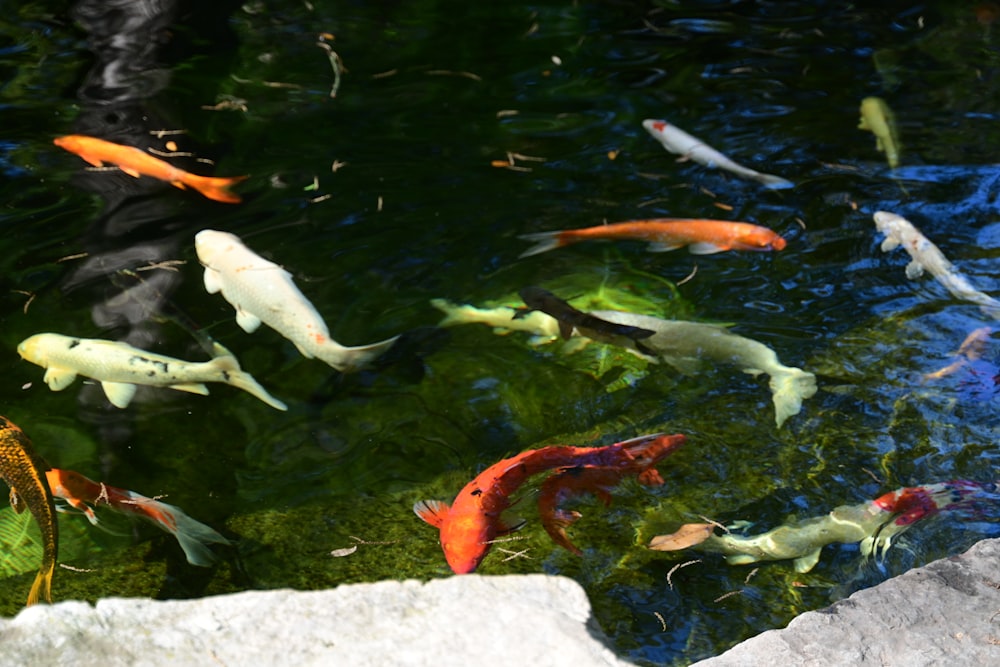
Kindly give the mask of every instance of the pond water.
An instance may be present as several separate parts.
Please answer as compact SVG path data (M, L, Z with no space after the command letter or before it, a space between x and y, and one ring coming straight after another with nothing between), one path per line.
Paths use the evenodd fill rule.
M915 525L879 561L863 560L856 545L828 546L813 571L797 574L789 561L735 567L713 554L650 552L648 539L705 516L723 524L749 521L751 534L897 489L957 479L997 480L997 347L988 337L981 358L936 381L921 378L947 364L967 334L993 321L927 276L909 280L903 250L883 254L871 214L891 210L913 221L977 287L994 294L1000 243L996 169L998 41L992 6L933 2L358 3L315 1L183 4L172 17L135 24L107 3L79 3L73 20L61 3L9 3L0 22L2 221L0 412L22 427L48 463L173 503L233 540L214 568L191 567L171 536L102 510L103 532L78 515L61 514L62 548L53 597L93 600L114 594L182 599L254 588L319 588L388 578L448 576L436 533L410 510L423 497L450 500L471 477L503 458L543 444L603 445L655 431L686 433L689 444L661 464L662 488L622 482L608 507L590 495L572 502L584 517L570 529L582 558L557 548L540 528L530 483L518 511L529 523L483 561L483 574L542 572L571 576L585 587L616 652L639 663L686 664L904 571L999 533L995 508L973 517L947 514ZM605 290L659 315L724 324L775 349L783 363L816 373L819 391L779 429L766 379L712 364L688 376L597 345L575 354L478 325L442 328L432 298L477 305L518 304L517 291L536 284L568 299ZM116 340L187 359L205 359L192 332L211 335L290 409L282 413L229 386L213 385L207 397L155 388L139 392L127 410L109 406L99 386L80 379L59 394L45 387L42 369L17 358L17 342L42 331ZM205 227L237 233L252 249L287 268L343 344L360 345L404 334L393 351L362 372L342 376L266 327L247 335L222 297L206 293L192 240ZM585 243L524 259L522 234L654 217L716 218L764 224L789 241L781 253L651 253L639 242ZM215 163L179 158L193 172L248 176L239 205L217 203L152 179L95 170L51 142L71 132L191 154ZM792 189L773 190L668 154L640 125L645 118L665 118L742 163L795 181ZM895 110L902 146L900 168L890 171L872 133L858 129L860 100L879 95ZM0 585L0 609L11 615L22 606L38 560L10 553ZM4 509L1 536L33 529Z

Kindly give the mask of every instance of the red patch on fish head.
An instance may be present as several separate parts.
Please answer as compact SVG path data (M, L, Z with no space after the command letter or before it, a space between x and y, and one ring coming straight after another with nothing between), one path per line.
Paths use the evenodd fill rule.
M665 121L654 121L651 126L657 131L663 131L668 125Z

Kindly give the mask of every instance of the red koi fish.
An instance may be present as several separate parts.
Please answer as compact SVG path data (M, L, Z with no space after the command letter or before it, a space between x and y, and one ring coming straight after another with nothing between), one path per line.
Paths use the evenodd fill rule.
M413 508L418 517L440 530L440 541L448 564L456 574L472 573L487 554L494 539L520 528L525 522L512 523L505 521L500 515L513 504L510 497L531 475L553 470L560 481L554 482L544 491L540 500L540 513L545 524L566 520L557 510L558 502L569 495L596 488L599 494L628 474L638 474L642 483L655 484L664 481L652 466L685 442L684 435L653 434L608 446L594 448L554 446L531 450L501 461L485 470L462 489L451 506L441 501L429 500L417 502ZM576 553L580 553L568 540L561 526L545 527L556 542ZM575 480L567 476L570 470L575 471Z
M543 526L553 541L576 555L583 554L569 539L564 529L583 516L578 512L559 509L559 505L572 496L592 492L608 506L611 501L610 491L627 475L636 473L639 483L649 486L660 486L664 484L663 478L654 466L662 459L684 443L683 436L660 436L652 441L646 436L613 445L609 453L616 460L607 465L586 464L563 468L550 475L542 485L538 505Z
M106 163L114 165L127 174L136 178L145 175L165 181L181 189L191 187L209 199L226 203L241 203L241 197L229 189L232 185L245 180L247 176L230 177L224 178L200 176L183 170L136 147L117 144L93 137L82 135L67 135L55 139L54 144L78 156L88 163L96 167L102 167Z
M121 513L139 516L174 536L184 551L189 564L209 567L217 557L205 546L209 543L229 544L228 540L211 528L187 516L180 508L147 497L132 491L94 481L75 471L60 469L50 469L45 473L54 497L62 499L72 507L84 513L93 525L99 522L90 505L104 504Z
M657 219L628 221L579 229L524 234L518 237L537 243L519 256L526 257L586 240L638 240L650 243L649 250L655 252L669 251L686 246L691 254L711 254L731 250L756 251L780 251L786 247L786 240L770 229L750 223L702 219L661 218Z

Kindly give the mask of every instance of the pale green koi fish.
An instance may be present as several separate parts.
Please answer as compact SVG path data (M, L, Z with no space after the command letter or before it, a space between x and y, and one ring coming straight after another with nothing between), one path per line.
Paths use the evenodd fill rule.
M191 362L149 352L118 341L79 338L53 333L41 333L27 338L18 345L18 352L22 358L47 369L43 379L52 391L64 390L80 375L99 381L109 401L118 408L128 407L139 385L155 386L204 395L209 393L204 382L221 382L246 391L275 409L286 411L288 406L272 396L248 373L242 370L236 358L220 344L215 344L215 357L208 362Z

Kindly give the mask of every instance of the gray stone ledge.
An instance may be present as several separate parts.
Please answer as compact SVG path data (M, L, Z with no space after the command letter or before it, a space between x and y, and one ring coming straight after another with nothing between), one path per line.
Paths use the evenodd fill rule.
M761 665L811 667L874 665L892 667L1000 665L1000 538L980 541L963 554L939 560L900 575L871 588L859 591L823 610L805 613L792 620L785 629L767 631L743 642L717 657L695 663L699 667L728 667Z
M0 619L0 665L65 665L73 667L137 667L167 665L372 666L524 665L615 666L630 665L613 654L591 618L589 602L582 588L571 579L541 575L486 577L471 575L429 581L389 581L306 592L289 590L253 591L194 600L104 599L93 606L78 601L26 608L13 619ZM1000 538L980 542L964 554L940 560L850 596L828 608L799 615L784 629L765 632L714 658L696 663L699 667L869 665L918 667L935 665L1000 665Z

